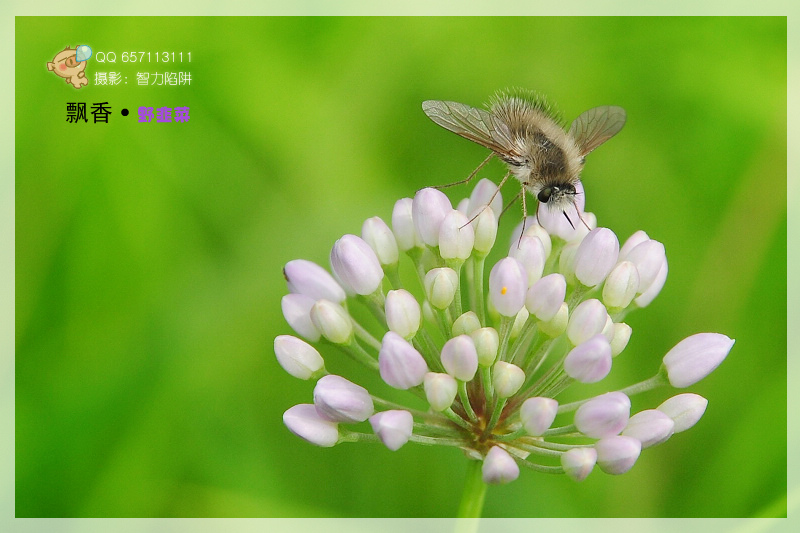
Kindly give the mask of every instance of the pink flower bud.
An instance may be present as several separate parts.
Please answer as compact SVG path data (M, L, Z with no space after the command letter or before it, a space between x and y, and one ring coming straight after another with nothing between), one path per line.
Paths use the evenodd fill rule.
M335 422L353 423L365 421L374 413L374 407L371 397L366 389L355 384L340 376L334 375L326 375L319 379L314 390L314 404L318 413L322 417Z
M520 388L524 382L525 377L524 371L516 365L502 361L499 361L494 364L492 371L492 382L496 393L499 398L508 398L515 394Z
M544 321L548 321L554 318L564 301L566 293L566 282L564 278L561 274L555 273L543 277L531 285L526 294L525 306L531 314L535 315L537 319Z
M478 357L474 342L470 336L466 335L460 335L447 341L442 348L441 353L441 361L447 373L459 380L464 381L470 381L474 376L478 367Z
M379 353L379 369L381 377L386 383L395 388L404 390L422 384L428 368L422 355L407 341L395 332L390 331L384 335Z
M413 418L410 412L403 410L390 410L377 413L370 417L369 421L375 434L379 437L382 443L391 450L395 451L404 445L409 439L412 433L413 427Z
M670 398L657 407L658 410L663 412L673 420L675 424L673 430L675 434L686 430L694 426L703 415L708 404L708 400L699 395L692 393L683 393Z
M536 237L532 237L524 234L519 240L510 247L509 256L519 260L523 266L527 275L527 286L531 285L541 278L547 257L544 246L540 240Z
M388 291L386 296L385 309L387 323L389 330L397 333L402 337L409 340L415 336L421 324L421 309L419 304L415 298L409 292L402 289Z
M640 441L643 449L663 443L674 433L674 422L670 417L661 411L654 409L650 409L639 412L631 417L625 429L622 431L622 435L632 437Z
M612 357L611 346L604 335L598 334L572 349L566 357L563 364L565 372L574 379L582 383L595 383L606 377L610 371L612 363Z
M423 243L429 246L435 247L439 245L439 234L442 223L447 215L453 210L450 202L446 195L437 189L430 188L426 188L417 192L413 200L412 209L413 220L415 228Z
M527 274L523 265L518 260L511 257L502 258L492 269L489 278L489 297L496 310L504 317L515 317L524 304L527 292Z
M373 250L364 240L357 236L348 234L336 241L331 252L330 258L331 266L341 282L354 293L361 295L370 295L380 288L384 274L379 261Z
M287 262L283 271L290 292L302 294L309 297L313 300L326 299L339 304L346 299L346 293L333 277L322 267L310 261L298 259Z
M487 454L482 467L482 473L483 481L488 484L504 484L515 480L519 475L519 467L516 462L507 451L498 446L493 446Z
M579 407L574 416L574 424L580 432L589 437L596 438L602 438L617 435L624 429L628 422L630 414L630 400L623 392L610 392L591 399Z
M520 409L520 417L526 431L533 436L542 436L546 430L550 428L556 416L558 408L558 402L552 398L540 397L532 397L523 402Z
M295 332L309 341L314 342L318 341L321 335L311 320L310 311L316 301L311 298L300 293L291 293L282 297L281 302L282 311L285 319Z
M424 243L423 244L416 232L413 219L412 210L413 200L410 198L404 198L396 201L392 215L392 228L399 250L405 252L416 247L422 247Z
M597 453L597 464L603 472L614 475L622 474L628 471L633 465L639 457L641 450L641 442L634 438L625 436L611 436L598 441L595 445L595 449Z
M428 402L434 411L442 411L451 406L457 394L457 383L455 379L448 374L428 372L424 378L424 388Z
M321 417L313 404L299 404L290 408L284 413L283 418L284 423L292 433L315 445L323 447L332 447L338 442L339 436L337 423L328 420Z
M388 226L381 218L377 216L367 219L362 226L362 239L371 247L378 259L381 265L393 265L397 263L399 259L399 252L397 243L394 235Z
M313 376L319 371L324 368L324 362L318 351L313 347L307 343L295 337L287 335L280 335L274 339L274 350L279 364L291 375L300 379L306 380Z
M591 472L597 460L597 451L593 448L574 448L565 452L561 457L561 463L566 474L575 480L580 482L586 478Z
M590 299L582 302L574 309L569 319L567 330L567 335L572 344L576 346L603 331L607 323L608 313L605 307L599 300L594 299Z
M663 363L667 370L670 384L678 389L688 387L699 381L715 370L727 356L735 341L724 335L716 333L700 333L691 336L681 341L664 356Z
M614 232L607 228L598 228L591 230L582 241L576 252L574 266L576 278L584 285L591 287L598 285L604 281L616 264L619 252L619 242Z
M441 257L446 260L453 259L464 261L469 258L472 252L475 237L473 226L469 223L469 219L462 213L452 209L446 216L442 222L440 229L438 242Z

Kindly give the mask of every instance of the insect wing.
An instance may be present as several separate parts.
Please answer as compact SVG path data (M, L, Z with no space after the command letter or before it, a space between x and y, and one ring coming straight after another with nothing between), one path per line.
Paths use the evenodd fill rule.
M618 133L624 125L626 120L626 113L623 108L615 106L602 106L588 110L575 119L570 127L569 132L579 147L582 156L587 154Z
M423 102L422 107L426 115L437 124L450 131L501 154L512 156L518 155L513 145L508 127L502 122L485 110L472 107L456 102L428 100Z

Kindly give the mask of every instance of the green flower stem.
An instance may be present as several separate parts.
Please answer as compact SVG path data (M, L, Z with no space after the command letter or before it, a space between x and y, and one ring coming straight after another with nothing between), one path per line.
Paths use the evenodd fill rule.
M470 261L471 261L473 272L473 285L471 295L471 300L474 299L474 303L473 308L477 315L482 326L488 326L487 322L484 295L484 275L485 255L474 253Z
M502 412L506 404L507 398L497 398L492 413L491 418L489 422L484 430L483 435L489 435L497 423Z
M378 371L379 369L378 361L367 352L364 349L354 338L348 345L336 345L348 355L355 360L363 364L374 371Z
M400 279L399 274L399 270L398 263L394 263L393 265L385 265L383 268L385 274L389 281L392 288L395 289L402 289L403 285Z
M466 387L466 382L461 380L457 380L458 384L458 394L465 411L469 417L473 422L477 422L477 416L472 407L470 402Z
M508 349L509 340L512 327L516 317L506 317L502 316L500 321L499 332L499 347L498 360L503 361L507 361L506 356Z
M454 412L449 406L448 408L441 412L446 416L446 417L454 423L463 428L469 431L472 431L472 427L463 419Z
M468 464L464 489L457 516L459 518L480 518L482 513L487 486L483 481L482 476L482 461L469 460ZM478 521L470 521L468 522L459 522L457 529L457 533L466 533L469 531L477 531Z
M445 261L446 266L454 270L457 274L457 278L459 281L459 286L455 294L454 300L451 304L450 308L451 312L456 318L461 316L463 309L462 303L461 284L460 285L462 268L464 264L464 261L456 259L450 259Z
M629 396L654 389L660 386L667 385L668 381L665 370L663 366L658 373L652 377L648 379L630 386L619 391ZM571 412L575 410L591 398L573 402L566 404L560 405L558 409L558 414Z
M368 345L376 349L376 350L380 350L381 346L381 342L374 337L362 326L355 320L351 319L356 337Z

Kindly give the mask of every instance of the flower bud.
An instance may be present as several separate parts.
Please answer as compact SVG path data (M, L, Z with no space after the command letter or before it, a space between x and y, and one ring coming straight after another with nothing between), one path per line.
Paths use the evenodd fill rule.
M615 266L608 276L604 285L602 293L603 303L610 308L623 309L627 307L636 295L639 284L639 278L638 271L633 263L627 261L623 261Z
M619 242L614 232L607 228L596 228L589 232L578 247L575 257L575 276L583 285L591 287L598 285L604 281L617 262L619 251Z
M507 398L513 396L521 387L525 380L525 375L523 370L516 365L502 361L499 361L494 364L492 371L492 381L495 391L499 398Z
M412 210L413 200L410 198L404 198L396 201L392 215L392 230L400 251L406 252L415 247L422 247L423 244L416 231L413 219Z
M373 250L364 240L357 236L348 234L336 241L331 252L330 259L332 269L345 287L360 295L370 295L380 288L384 274L379 261Z
M409 439L412 433L413 427L413 418L410 412L403 410L389 410L381 412L375 414L369 418L373 431L380 439L383 444L392 451L395 451L404 445Z
M367 219L362 226L362 239L371 247L382 266L395 265L399 260L399 252L397 243L394 235L388 225L378 216Z
M344 301L346 297L345 291L325 269L313 262L301 259L297 259L288 262L284 267L283 272L290 292L302 294L314 300L325 299L337 303Z
M542 321L538 323L539 330L552 338L555 338L563 334L567 329L569 317L569 313L567 304L564 301L560 306L558 311L554 317L548 321Z
M519 475L519 467L516 462L507 451L498 446L493 446L487 454L482 466L482 473L483 481L488 484L504 484L515 480Z
M492 209L493 213L496 217L503 211L503 205L502 194L499 192L496 184L490 180L484 178L479 181L474 188L470 196L467 210L465 214L470 218L478 214L479 210L484 209L487 205Z
M504 317L515 317L524 304L527 292L527 274L523 266L518 260L511 257L506 257L495 264L491 271L489 278L489 297L496 310Z
M560 309L566 294L566 282L564 278L561 274L555 273L543 277L531 285L528 290L526 296L525 305L529 312L533 314L539 321L548 321L553 319Z
M547 257L542 242L536 237L532 237L524 234L517 243L512 244L508 255L520 261L524 268L527 275L527 286L531 286L535 282L541 278Z
M677 388L684 388L692 385L705 377L718 367L728 354L735 341L724 335L716 333L699 333L686 338L673 347L663 358L663 363L667 370L670 384Z
M448 374L428 372L424 378L424 388L428 402L434 411L442 411L451 406L457 394L457 383L455 379Z
M444 219L441 224L438 241L440 254L443 259L448 260L454 260L466 261L471 255L475 239L474 230L467 217L462 213L456 210L451 210Z
M658 410L664 413L672 419L674 423L673 433L678 433L686 430L694 426L704 414L709 401L699 395L692 393L683 393L670 398L657 407Z
M567 355L563 364L565 372L574 379L582 383L595 383L606 377L610 371L612 363L612 356L611 347L607 339L601 333L572 349Z
M590 338L602 332L606 325L608 316L606 308L599 300L594 299L590 299L582 302L574 309L570 317L566 332L569 339L574 346L581 344Z
M320 333L314 325L310 316L310 311L315 302L312 298L298 293L290 293L282 297L281 302L282 311L285 319L295 332L309 341L314 342L318 341L320 337Z
M348 313L339 305L325 299L315 302L310 311L311 320L319 332L329 341L335 344L348 344L352 341L353 329L352 321Z
M666 260L665 249L663 244L657 241L650 239L635 246L627 255L626 260L632 262L636 267L639 274L639 284L638 293L640 294L647 290L655 280L659 272Z
M566 474L577 481L582 481L590 474L597 460L597 451L593 448L574 448L565 452L561 457L561 463Z
M291 432L297 436L313 444L323 447L332 447L339 441L338 424L321 417L313 404L299 404L290 408L284 413L283 418L284 423Z
M478 358L479 364L486 367L491 366L497 357L499 348L499 334L493 327L484 327L472 332L470 335L474 342Z
M643 449L663 443L673 434L675 425L672 419L664 413L655 409L651 409L637 413L631 417L626 427L622 432L623 436L632 437L640 441Z
M665 260L661 267L652 284L637 297L633 301L638 307L643 308L649 305L661 291L665 283L668 273L668 265L665 258Z
M557 236L568 242L586 233L586 229L583 225L574 205L570 205L563 209L551 209L548 204L540 202L538 208L538 219L540 224L552 235ZM584 213L585 203L585 197L582 184L579 180L575 185L576 192L574 199L580 213Z
M351 382L341 376L333 375L326 375L318 380L313 393L315 407L320 416L334 422L353 423L366 421L374 412L374 406L370 395L366 389Z
M619 260L621 262L627 260L627 257L631 250L643 242L650 240L648 234L642 230L638 230L627 239L623 245L620 250L618 262Z
M446 195L437 189L430 188L426 188L417 192L413 200L412 209L413 220L417 233L420 237L422 242L429 246L435 247L439 245L439 234L442 223L447 214L453 210L450 202Z
M474 376L477 370L478 364L478 358L474 342L470 336L466 335L460 335L447 341L441 349L441 361L447 373L459 380L464 381L470 381Z
M641 450L641 443L635 438L624 436L611 436L598 441L595 445L595 449L597 453L597 464L604 473L615 475L622 474L628 471L633 465L639 457Z
M453 336L456 336L464 334L469 335L482 327L478 318L474 311L469 311L464 313L453 322L452 331Z
M379 369L381 377L386 383L395 388L404 390L421 384L428 369L426 362L420 353L407 341L395 332L389 331L384 335L379 353Z
M545 258L549 257L552 251L552 242L549 233L541 226L536 221L533 217L533 223L529 224L526 224L524 235L539 238L539 239L543 246L545 251ZM517 241L519 238L519 233L517 233Z
M545 431L551 427L557 414L558 407L558 403L555 399L543 397L532 397L523 402L520 409L520 417L526 431L533 436L539 436L543 435Z
M626 347L630 339L632 332L632 328L625 323L614 323L613 328L613 337L610 343L612 356L615 357L621 353Z
M570 242L563 246L558 257L558 272L562 274L570 285L574 285L576 280L574 269L574 262L576 253L580 243L576 242Z
M596 438L610 437L619 434L627 425L630 414L630 400L623 392L610 392L590 399L580 406L574 416L574 424L580 432L589 437Z
M386 296L385 307L386 320L389 330L395 332L405 339L409 340L415 336L420 326L421 320L421 309L419 304L415 298L408 291L401 289L389 291Z
M306 380L315 376L318 372L324 368L324 362L318 351L313 347L307 343L295 337L287 335L278 335L274 341L274 350L279 364L291 375L300 379Z
M427 298L431 305L435 308L441 310L447 309L454 299L456 292L459 288L459 278L457 273L451 268L433 268L425 275L424 282L424 286Z
M512 325L510 333L510 338L515 339L519 336L523 329L530 315L527 309L523 306L517 314Z
M487 255L495 243L498 226L498 222L494 211L490 208L485 208L472 222L475 237L473 248L478 254Z

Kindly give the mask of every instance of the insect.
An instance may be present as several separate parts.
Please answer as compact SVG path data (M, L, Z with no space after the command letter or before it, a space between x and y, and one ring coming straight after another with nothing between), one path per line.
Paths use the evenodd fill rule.
M454 133L492 150L491 154L466 179L449 185L463 184L471 180L492 157L497 156L508 166L508 172L497 189L512 175L522 183L523 212L527 215L524 190L528 191L541 203L555 210L561 210L574 229L574 225L564 209L573 204L580 218L580 212L575 201L576 188L586 155L619 132L625 124L626 112L619 106L605 106L593 108L583 113L573 121L568 131L564 130L543 98L535 94L516 91L499 93L490 102L488 111L456 102L433 100L423 101L422 108L426 115L437 124Z

